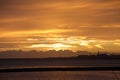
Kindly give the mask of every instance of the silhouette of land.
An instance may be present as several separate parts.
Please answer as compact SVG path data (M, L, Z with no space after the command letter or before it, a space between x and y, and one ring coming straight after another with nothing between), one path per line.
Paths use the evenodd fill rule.
M42 72L43 70L43 72L47 71L45 72L52 71L112 71L110 70L116 71L120 71L120 67L51 67L47 68L24 68L10 69L1 69L0 71L1 73L12 72Z
M17 59L22 58L26 59L28 58L33 59L31 58L35 59L34 58L40 59L41 57L41 59L46 58L72 58L87 59L120 59L120 53L115 53L105 52L107 51L103 52L100 52L100 51L92 53L93 52L83 51L78 51L74 52L70 50L63 50L55 51L57 50L42 51L31 50L31 51L14 50L9 50L7 51L1 51L0 54L0 56L1 54L0 59L6 58L7 59L11 58L9 59Z
M120 70L120 55L118 54L111 53L113 54L111 54L107 52L101 52L93 53L86 51L77 51L75 52L67 50L61 51L63 50L57 51L53 50L47 51L34 51L36 50L30 51L24 51L18 50L20 51L6 51L0 52L1 55L4 55L2 54L9 56L9 55L12 57L1 58L0 61L0 68L2 72L16 72L33 71L62 71L64 70L69 71L75 70L73 71L88 70ZM41 57L39 57L45 55L43 54L48 55L53 55L53 56ZM58 55L54 57L54 53ZM64 56L59 56L59 55L63 55ZM27 57L28 56L30 57Z

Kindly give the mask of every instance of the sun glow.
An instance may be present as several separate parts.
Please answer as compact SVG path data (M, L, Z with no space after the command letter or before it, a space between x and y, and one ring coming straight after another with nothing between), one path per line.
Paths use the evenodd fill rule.
M80 42L81 47L82 46L84 46L88 48L94 48L90 45L88 44L91 42L83 40Z
M50 37L44 36L46 37L40 37L42 38L37 37L33 37L27 38L25 42L26 42L30 44L24 47L28 49L29 49L44 50L42 51L47 50L71 50L75 51L81 49L89 50L89 51L97 49L105 50L106 49L105 45L109 44L116 45L119 49L119 43L120 41L118 40L113 40L107 41L109 40L104 40L90 39L86 37L85 38L81 37Z
M101 49L104 49L104 47L98 44L96 45L95 46Z
M28 48L41 48L41 47L53 49L55 50L68 49L72 47L76 47L75 46L67 45L60 43L57 43L53 44L37 44L29 46Z
M74 47L74 46L62 44L63 43L56 43L52 45L53 47L52 48L56 50L67 49L72 48L70 47Z

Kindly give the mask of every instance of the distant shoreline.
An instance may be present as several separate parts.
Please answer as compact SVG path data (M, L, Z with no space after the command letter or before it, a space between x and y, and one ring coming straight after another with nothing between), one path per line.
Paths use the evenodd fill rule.
M6 72L4 73L9 72L40 72L45 71L43 72L48 71L46 72L51 71L120 71L120 67L62 67L64 68L56 67L53 67L49 68L22 68L8 69L0 69L0 73L2 73Z
M19 59L29 59L27 60L32 59L37 59L35 60L40 59L87 59L85 60L90 59L120 59L120 55L109 55L103 54L105 55L79 55L75 57L55 57L41 58L0 58L0 60L11 59L11 60L14 59L12 60Z

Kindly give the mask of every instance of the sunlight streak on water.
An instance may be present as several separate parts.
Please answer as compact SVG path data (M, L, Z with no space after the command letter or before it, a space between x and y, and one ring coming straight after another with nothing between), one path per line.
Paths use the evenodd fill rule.
M0 73L0 80L117 80L115 76L116 75L119 79L120 77L120 71L113 72L116 74L114 75L112 71L81 71L77 72L79 71L75 72L77 71L70 72L72 71L61 72L63 71L56 71L54 72L28 72L18 73L20 72L16 73Z

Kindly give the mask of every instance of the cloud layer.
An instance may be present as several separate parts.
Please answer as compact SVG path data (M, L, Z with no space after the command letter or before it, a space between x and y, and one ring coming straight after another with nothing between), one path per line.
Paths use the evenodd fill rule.
M13 48L21 48L34 45L40 45L42 44L47 45L51 44L51 45L60 43L61 44L69 46L76 46L72 49L83 49L85 48L79 46L87 45L86 46L85 50L95 47L90 51L98 49L99 48L103 49L103 45L107 51L111 50L111 48L116 47L118 52L119 50L118 49L120 46L118 45L120 42L115 40L120 40L120 15L119 17L120 11L120 0L51 0L24 0L26 1L18 0L0 0L0 39L0 46L1 50L8 48L8 49ZM74 41L74 44L66 43L64 42L68 39L72 37L73 37L78 40L77 41L76 43L73 39L70 41L73 42ZM25 40L31 40L35 41L33 40L38 40L32 43ZM89 40L94 40L99 42L89 42ZM87 43L81 43L81 40L83 40ZM99 41L106 41L106 43L102 43ZM51 39L56 39L57 37L58 41L56 40L48 40ZM86 37L86 41L85 39L81 39L82 37ZM62 37L65 40L60 41ZM112 51L116 51L116 50L112 50ZM39 48L43 49L42 47ZM83 44L81 45L78 44Z

